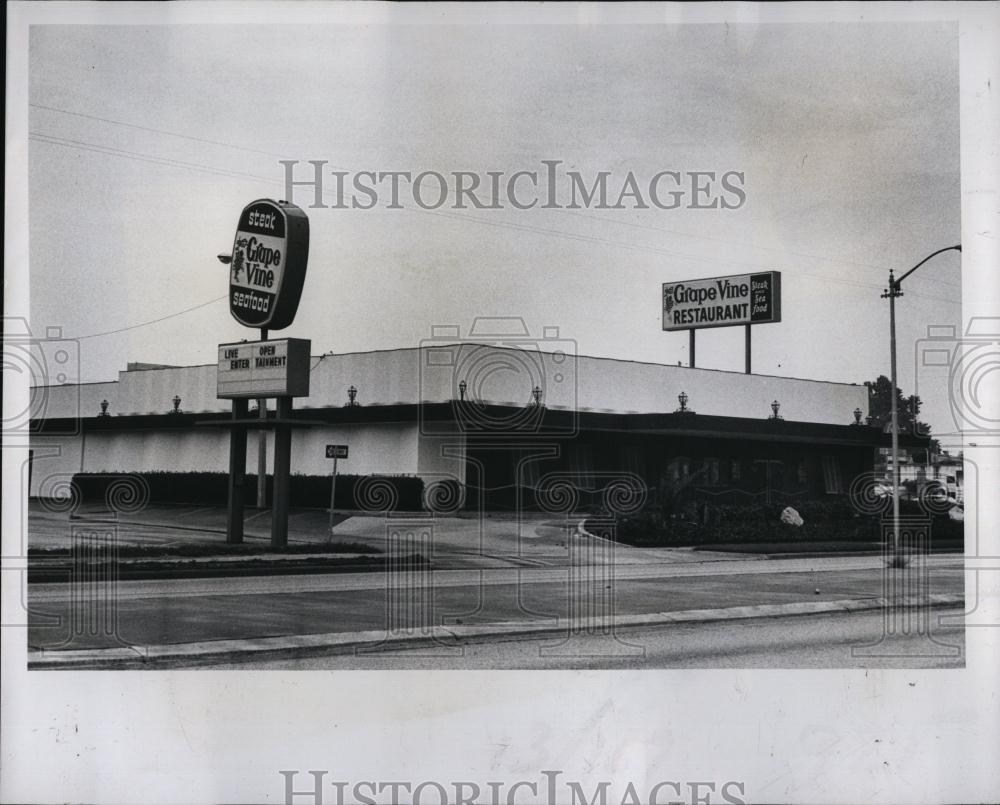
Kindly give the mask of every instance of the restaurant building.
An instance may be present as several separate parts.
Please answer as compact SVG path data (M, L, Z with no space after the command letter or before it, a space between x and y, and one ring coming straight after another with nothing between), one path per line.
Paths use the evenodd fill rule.
M493 510L545 506L544 493L572 489L581 506L593 505L616 479L642 485L649 496L684 483L721 502L787 502L847 494L854 478L873 471L879 448L888 444L888 434L864 424L869 402L866 386L579 356L553 338L510 347L489 343L432 341L415 348L312 356L308 396L293 401L292 475L328 475L325 444L349 444L351 454L338 471L355 475L420 476L427 486L443 479L460 485L463 507ZM224 472L228 470L230 401L217 398L217 365L177 366L131 364L112 382L33 387L29 487L31 496L49 496L76 473ZM257 467L257 437L248 440L247 468Z

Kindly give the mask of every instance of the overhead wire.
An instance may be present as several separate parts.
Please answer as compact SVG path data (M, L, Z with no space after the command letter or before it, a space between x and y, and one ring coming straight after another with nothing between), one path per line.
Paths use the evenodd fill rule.
M741 266L757 270L773 270L772 265L708 257L645 245L624 242L607 238L506 221L491 220L469 215L402 204L403 209L472 223L648 253L719 266L725 270L733 266ZM32 130L30 138L40 142L163 166L280 185L280 180L240 171L236 171L113 147ZM44 105L32 103L31 107L77 117L164 135L263 155L290 158L280 154L217 140L213 140ZM839 258L825 257L688 233L682 233L627 221L616 221L600 216L579 214L572 210L557 210L584 218L707 240L848 265L876 268L880 267ZM880 289L881 284L824 275L797 269L794 274L826 282L837 283L862 288ZM962 304L956 300L915 291L909 291L912 295L952 304ZM219 300L224 296L172 315L180 315ZM133 329L163 320L159 319L123 328L119 331ZM96 337L104 334L92 334L84 337ZM951 283L939 283L953 287Z

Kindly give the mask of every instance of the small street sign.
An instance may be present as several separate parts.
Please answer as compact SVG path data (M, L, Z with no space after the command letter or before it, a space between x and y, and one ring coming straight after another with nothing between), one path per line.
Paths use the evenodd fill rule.
M333 459L333 466L331 474L331 490L328 529L328 542L332 541L334 520L335 495L338 459L348 459L348 445L328 444L325 448L326 459Z

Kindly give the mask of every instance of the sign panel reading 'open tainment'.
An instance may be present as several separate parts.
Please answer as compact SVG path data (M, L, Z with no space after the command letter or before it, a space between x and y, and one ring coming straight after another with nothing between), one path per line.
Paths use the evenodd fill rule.
M304 396L309 396L309 370L311 341L307 339L282 339L276 340L232 343L218 345L217 398Z
M663 330L682 330L777 322L781 320L780 290L780 272L773 271L753 274L737 275L677 282L663 284Z
M309 220L301 209L287 202L263 199L250 203L241 213L234 242L230 267L230 312L238 322L251 327L281 329L292 324L298 305L304 281L309 247Z

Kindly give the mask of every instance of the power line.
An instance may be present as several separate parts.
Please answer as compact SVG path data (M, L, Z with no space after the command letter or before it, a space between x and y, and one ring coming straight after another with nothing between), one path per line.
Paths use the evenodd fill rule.
M217 145L267 156L274 156L284 158L291 158L284 155L230 143L193 136L111 119L35 103L29 103L30 107L59 113L71 116L93 120L111 124L207 144Z
M757 250L761 250L827 262L888 271L886 267L878 265L853 261L843 258L818 255L791 250L764 246L750 242L739 241L689 233L623 220L616 220L600 216L587 215L568 209L561 209L558 211L588 219L599 220L618 225L622 225L691 238L731 245L748 247ZM942 282L938 280L938 284L961 288L958 284ZM870 287L880 287L869 283L864 283Z
M110 335L136 329L147 326L174 318L215 303L228 297L228 293L218 297L174 313L155 319L108 331L80 336L76 336L73 340L82 340Z
M435 215L483 225L563 238L580 242L587 242L720 266L725 270L732 266L741 266L758 270L771 270L771 266L727 259L722 260L659 248L517 223L491 220L439 210L433 210L402 204L404 210ZM177 167L204 173L265 182L269 184L282 184L278 180L244 172L234 171L131 151L34 131L29 133L30 137L40 142L169 167ZM834 277L798 270L794 274L823 281L863 288L880 289L881 284ZM910 290L911 295L952 304L962 304L955 300ZM130 126L134 125L78 113L65 113ZM616 222L657 231L669 231L650 226L625 222ZM152 129L148 130L199 141L203 139ZM598 216L579 216L610 222L612 220ZM237 148L243 147L214 141L204 141ZM851 262L832 258L822 259L848 264ZM741 245L736 242L720 240L720 242ZM37 106L58 111L54 107ZM132 126L141 130L149 127ZM325 188L321 195L326 196Z
M252 179L278 185L278 180L257 175L178 160L171 158L145 154L93 143L61 137L40 132L30 131L29 138L35 141L55 145L154 164L170 167L180 167L213 175Z

